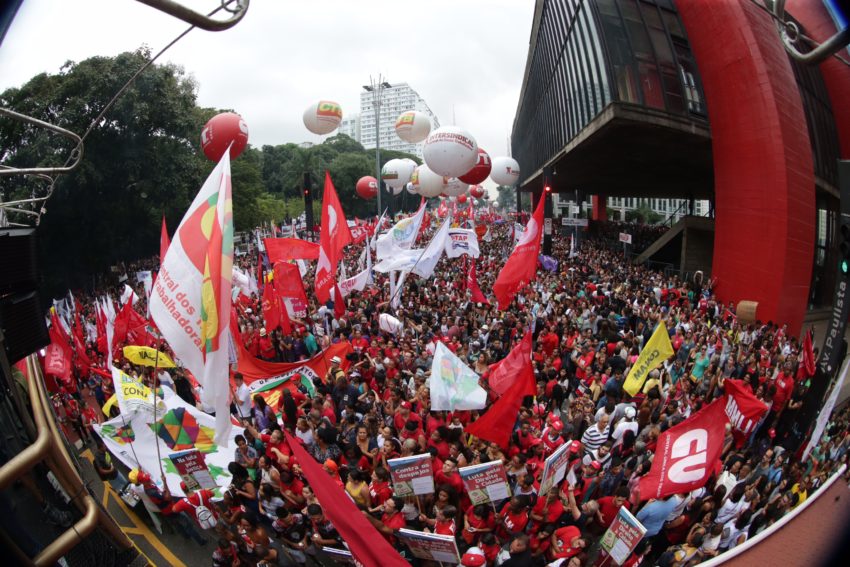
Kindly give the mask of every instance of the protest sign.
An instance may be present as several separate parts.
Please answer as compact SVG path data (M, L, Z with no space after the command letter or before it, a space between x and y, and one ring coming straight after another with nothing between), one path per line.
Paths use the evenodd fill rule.
M489 502L495 503L511 497L504 466L501 461L487 463L460 468L459 472L472 505L485 504Z
M407 544L413 556L422 559L435 561L443 563L459 564L460 560L458 550L455 539L450 536L433 534L407 529L401 529L396 535L402 541Z
M170 454L169 457L173 464L177 472L190 490L196 490L199 488L214 490L218 488L216 483L210 473L203 456L198 450L193 449Z
M569 450L570 444L564 444L559 447L546 459L540 483L539 494L544 495L548 493L550 489L562 480L565 474L570 455Z
M434 493L434 480L432 475L431 454L423 454L409 457L390 459L387 462L390 468L390 472L393 482L395 495L401 497Z
M601 549L618 565L622 565L628 558L638 543L643 537L647 530L625 507L621 507L617 516L603 536L601 542Z

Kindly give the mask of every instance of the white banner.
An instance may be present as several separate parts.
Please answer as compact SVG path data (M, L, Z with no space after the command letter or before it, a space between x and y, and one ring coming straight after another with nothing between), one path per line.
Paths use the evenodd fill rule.
M477 259L480 255L478 240L476 233L472 230L455 228L449 230L449 239L446 244L446 253L449 258L454 258L465 254Z
M838 378L834 384L831 392L829 396L819 412L815 427L802 455L802 462L807 459L811 450L819 443L821 437L830 418L840 392L847 377L850 366L850 358L848 358L842 367ZM820 379L827 379L827 376L821 376ZM814 379L818 379L817 374Z
M448 411L482 409L486 406L487 392L478 385L479 375L463 363L454 353L449 350L443 342L437 341L429 381L432 411Z
M417 238L425 213L425 204L423 202L416 214L412 216L400 220L386 233L382 234L377 238L376 245L377 258L380 260L391 257L398 249L406 250L411 248Z
M158 411L155 421L151 413L141 412L131 416L119 416L101 424L93 424L94 429L111 453L129 468L142 467L161 488L160 463L164 471L170 492L176 496L185 495L180 488L181 478L168 455L196 448L203 455L210 474L218 487L215 491L217 497L221 497L224 490L231 482L231 476L227 468L233 457L233 450L224 450L213 440L215 424L214 418L187 404L168 387L162 386L163 396L161 402L165 407L165 412ZM240 427L233 427L228 438L231 443L236 435L245 431ZM159 460L157 456L157 443L159 447Z

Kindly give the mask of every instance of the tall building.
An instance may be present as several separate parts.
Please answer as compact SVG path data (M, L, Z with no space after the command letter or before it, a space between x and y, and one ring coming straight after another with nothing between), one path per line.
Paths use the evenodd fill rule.
M687 199L674 198L640 197L607 197L607 209L609 220L625 220L628 212L643 208L647 208L658 214L662 223L670 220L674 223L689 215L707 217L710 213L710 201L702 199L693 201L693 211L690 205L691 201ZM554 193L553 198L554 216L573 217L577 215L584 216L585 212L592 211L592 203L588 201L583 201L576 210L577 205L569 193L565 195Z
M360 114L355 114L352 116L345 116L340 125L337 132L339 134L344 134L359 142L361 137L360 130Z
M380 148L401 151L422 157L422 143L412 144L404 141L398 137L395 131L395 124L398 117L401 113L411 110L417 110L429 116L432 122L432 130L440 126L439 120L422 97L406 83L396 83L383 90L382 101L380 112ZM360 97L360 114L347 120L349 123L344 131L340 127L340 132L345 133L361 143L366 149L375 148L375 114L373 106L373 93L364 91ZM355 121L356 125L352 127L350 121ZM351 134L352 130L357 136Z
M785 323L796 333L809 305L829 306L838 273L839 212L838 159L850 159L850 69L832 56L818 65L808 65L786 53L772 15L758 2L646 0L536 0L525 73L512 131L512 153L522 172L519 189L541 195L546 182L553 192L593 201L593 218L605 220L607 213L643 199L659 199L667 205L678 200L709 201L715 214L702 242L709 271L718 282L715 290L722 301L757 301L759 319ZM794 19L803 35L821 43L838 32L824 2L786 1L786 15Z

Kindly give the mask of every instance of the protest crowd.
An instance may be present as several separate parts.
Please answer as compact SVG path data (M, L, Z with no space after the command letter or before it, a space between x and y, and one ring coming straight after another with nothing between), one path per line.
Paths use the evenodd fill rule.
M264 296L278 272L251 237L234 264L251 280L234 300L236 350L259 365L316 361L323 374L309 378L296 374L279 387L261 391L233 364L231 414L243 429L230 446L232 483L220 492L182 487L183 497L172 496L159 471L136 468L124 474L156 507L162 518L186 537L214 545L213 566L310 564L350 545L327 513L345 494L375 531L363 538L381 537L414 565L434 564L413 554L402 529L453 538L462 566L596 565L609 551L603 536L624 508L646 529L625 560L625 566L692 566L744 543L805 502L849 457L848 411L836 412L804 460L800 450L805 440L796 419L814 377L812 345L770 322L740 323L733 309L715 297L708 281L702 287L624 261L621 251L587 238L579 246L556 234L546 264L501 310L490 292L515 243L513 225L488 212L479 257L441 258L430 279L410 275L400 284L375 270L372 282L347 294L344 306L318 303L312 290L315 262L300 263L308 303L289 315L270 311ZM106 474L114 465L91 426L108 418L102 409L114 392L100 317L106 290L116 299L126 287L124 283L93 295L77 291L66 317L76 355L70 378L53 383L57 410L82 439L96 444L95 465ZM718 448L720 468L672 493L660 479L650 482L652 463L664 454L658 440L684 422L726 410L732 398L745 419L706 426L708 446ZM125 359L118 348L112 364L153 389L166 385L187 403L205 412L196 379L179 366L156 371ZM123 302L132 305L110 346L159 343L147 317L146 291L137 283ZM452 392L455 411L432 411L434 359L456 374L458 361L476 375L475 385ZM666 336L673 350L633 387L626 379L659 333ZM339 499L318 498L316 482L307 478L317 466L334 483ZM346 246L341 263L352 272L363 266L363 245ZM442 222L435 214L418 238L426 243ZM472 263L481 295L474 299L467 284ZM486 471L481 484L473 487L464 471ZM473 396L483 396L479 409L462 409ZM157 259L127 268L157 270ZM65 325L55 309L53 325Z

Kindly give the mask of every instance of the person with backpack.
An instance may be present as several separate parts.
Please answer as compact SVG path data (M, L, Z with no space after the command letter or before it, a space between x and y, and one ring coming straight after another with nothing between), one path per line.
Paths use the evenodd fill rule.
M193 490L188 487L185 482L181 482L180 487L186 495L172 507L172 512L177 514L183 512L194 519L196 524L203 530L208 530L214 528L218 522L218 518L216 509L212 502L213 492L208 489ZM205 538L204 543L200 545L206 544Z

